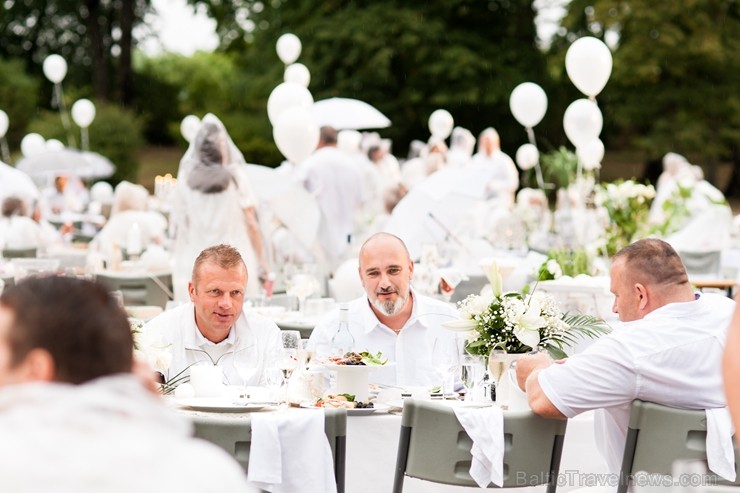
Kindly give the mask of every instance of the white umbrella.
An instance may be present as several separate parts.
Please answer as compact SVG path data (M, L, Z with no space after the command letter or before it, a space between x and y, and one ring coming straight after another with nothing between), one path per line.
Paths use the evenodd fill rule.
M266 204L272 212L299 241L305 248L310 249L317 237L320 219L320 210L314 197L289 177L278 172L274 169L262 165L246 164L246 168L249 184L261 202Z
M0 200L10 196L17 196L21 198L29 199L33 200L37 199L39 195L39 191L37 187L33 182L29 175L19 170L0 161Z
M366 129L385 128L391 126L391 121L377 109L364 101L348 98L340 98L336 97L314 102L312 109L312 113L316 121L319 126L329 125L338 130L350 129L355 130Z
M17 163L17 168L34 178L47 178L57 173L70 173L87 180L110 177L115 171L115 165L105 157L95 152L82 152L68 148L60 150L43 152L24 158Z

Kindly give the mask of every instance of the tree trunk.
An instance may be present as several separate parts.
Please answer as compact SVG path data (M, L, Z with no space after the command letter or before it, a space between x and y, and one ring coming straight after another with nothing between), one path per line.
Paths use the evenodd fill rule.
M103 101L109 100L109 83L107 65L107 58L100 27L99 18L101 14L100 9L100 0L85 0L85 4L88 10L88 15L86 21L90 42L90 50L92 61L93 88L97 99Z
M123 0L121 6L121 27L122 33L120 41L121 52L119 63L119 95L120 101L123 106L129 106L133 99L134 93L132 63L132 53L133 43L132 32L134 23L135 11L135 0Z

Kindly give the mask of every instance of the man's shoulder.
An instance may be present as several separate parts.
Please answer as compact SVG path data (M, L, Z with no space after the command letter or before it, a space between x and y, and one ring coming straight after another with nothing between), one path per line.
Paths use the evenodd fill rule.
M187 313L192 313L193 307L192 303L185 303L173 308L165 311L153 318L144 325L143 330L153 330L164 331L170 328L174 328L179 327Z
M276 323L272 320L251 310L243 310L237 322L237 327L240 328L257 330L258 331L279 332L279 328Z
M420 313L425 313L447 315L457 315L457 311L454 305L451 303L440 300L421 294L415 293L415 298L419 305Z

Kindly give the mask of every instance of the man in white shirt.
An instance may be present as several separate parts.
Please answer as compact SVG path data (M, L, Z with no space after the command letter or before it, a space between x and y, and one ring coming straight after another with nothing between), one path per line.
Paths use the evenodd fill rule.
M517 375L520 387L526 388L531 408L539 415L554 418L570 418L589 410L597 410L594 430L611 473L618 473L622 460L631 402L638 399L680 408L693 409L721 408L725 406L720 365L728 325L735 306L735 302L724 296L709 294L695 295L679 256L667 242L655 239L645 239L634 243L618 252L612 259L611 290L615 297L613 309L623 323L610 334L601 338L583 352L556 364L544 353L521 359L517 363Z
M414 266L405 245L400 238L388 233L376 233L363 244L359 254L359 274L366 295L349 303L349 325L354 341L354 351L380 352L396 365L378 369L370 373L370 382L391 385L418 386L439 386L440 378L434 370L431 356L435 339L454 340L455 334L440 324L458 318L452 305L418 294L410 287ZM331 348L332 339L337 328L339 314L337 310L324 317L312 332L308 347L320 354Z
M500 138L495 129L489 127L482 132L479 138L479 146L478 151L472 158L473 165L468 170L467 176L471 187L471 193L481 193L484 198L495 199L508 206L513 205L515 194L519 186L519 176L518 171L512 159L500 149Z
M305 172L304 187L315 196L321 212L318 240L322 248L326 260L331 268L336 267L347 250L351 237L354 233L354 222L355 214L365 202L368 191L363 183L361 170L346 158L345 154L336 147L337 131L331 127L322 127L319 146L317 150L299 166Z
M165 376L166 380L188 375L190 367L195 364L212 364L222 367L226 383L233 385L259 385L264 383L264 367L280 354L282 346L280 331L273 322L256 314L243 312L244 296L248 273L244 261L236 248L222 244L207 248L200 253L194 264L192 278L188 285L188 290L191 301L159 315L144 326L141 331L154 331L171 350L172 361ZM253 375L246 381L241 378L234 363L239 360L250 360L255 362Z
M62 275L41 278L30 278L4 291L0 299L0 437L0 479L2 490L17 493L46 491L85 493L139 491L174 491L192 493L214 491L214 484L232 491L251 491L244 473L236 462L218 447L191 437L191 424L173 412L133 374L133 339L127 316L103 285Z

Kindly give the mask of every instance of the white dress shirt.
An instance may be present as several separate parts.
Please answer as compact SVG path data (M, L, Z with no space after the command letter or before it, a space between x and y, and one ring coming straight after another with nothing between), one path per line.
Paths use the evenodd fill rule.
M500 198L505 199L508 204L514 204L514 195L519 186L519 174L516 166L511 158L505 153L499 149L490 155L478 152L472 158L472 165L469 169L469 177L473 178L471 185L477 184L484 187L483 193L490 198Z
M726 406L720 367L727 329L736 303L723 295L703 294L696 301L668 304L650 313L642 319L622 324L610 334L601 338L582 353L574 355L564 364L555 364L540 372L537 380L548 398L568 419L585 411L597 409L595 423L596 438L611 472L618 474L622 459L631 403L635 399L686 409L703 409L718 408Z
M0 249L5 248L12 249L38 248L43 245L43 233L39 224L29 217L17 216L5 217L0 218Z
M434 341L438 338L455 339L455 332L441 326L442 323L457 319L457 313L452 305L418 294L412 290L413 306L410 318L398 334L380 322L370 306L368 298L364 296L349 302L349 326L354 339L354 351L380 352L396 365L371 371L369 377L370 382L387 385L426 386L439 385L440 378L433 368L431 357ZM338 326L339 312L335 310L320 321L314 329L309 340L308 347L321 353L321 346L329 347L333 336Z
M143 327L143 331L155 331L160 334L164 343L169 345L173 358L165 376L169 380L185 370L184 375L188 373L191 365L201 362L215 364L223 369L226 383L232 385L264 385L264 368L278 356L282 348L280 329L271 321L256 314L243 311L233 326L227 338L219 343L214 343L206 339L197 328L195 321L194 304L191 302L167 311L156 317ZM234 358L243 359L254 359L258 361L257 371L249 382L244 382L234 367Z

